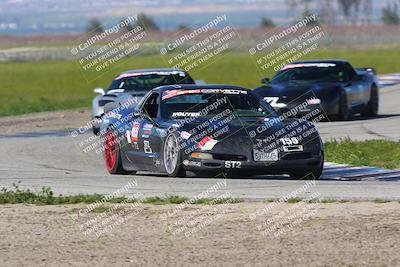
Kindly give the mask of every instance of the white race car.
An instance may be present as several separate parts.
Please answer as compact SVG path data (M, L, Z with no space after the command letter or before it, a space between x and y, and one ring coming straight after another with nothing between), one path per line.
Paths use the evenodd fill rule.
M106 92L103 88L95 88L94 92L98 94L92 101L92 128L95 135L99 133L100 129L100 125L102 117L105 113L105 109L112 109L116 107L121 103L125 103L127 102L133 106L139 103L139 102L146 93L154 88L165 85L182 84L195 84L195 81L185 71L178 69L165 69L151 69L133 70L124 72L114 79Z

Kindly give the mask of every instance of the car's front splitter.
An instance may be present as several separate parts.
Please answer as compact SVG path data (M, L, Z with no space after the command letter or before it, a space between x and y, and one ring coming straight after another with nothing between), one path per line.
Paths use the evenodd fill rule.
M320 155L306 159L284 160L280 160L273 162L238 161L213 160L193 159L187 159L183 161L184 170L198 172L246 172L252 175L255 174L288 174L297 171L301 171L314 170L320 166L323 159L324 158Z

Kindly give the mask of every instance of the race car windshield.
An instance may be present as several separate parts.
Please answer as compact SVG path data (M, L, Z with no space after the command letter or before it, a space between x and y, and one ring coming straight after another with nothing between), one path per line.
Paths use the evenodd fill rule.
M112 90L121 89L132 92L135 91L141 92L142 91L149 91L157 87L165 85L182 84L195 84L191 77L183 73L178 74L168 74L164 75L156 74L149 74L129 76L125 77L122 75L113 81L110 86L108 90Z
M333 66L305 66L297 67L295 66L286 68L285 67L275 75L275 76L270 83L278 83L289 82L294 81L294 82L298 81L329 82L345 82L348 78L346 74L343 69L338 66L333 64Z
M161 115L164 119L168 119L180 117L212 117L216 115L226 114L226 116L233 114L238 117L271 117L276 115L272 107L263 99L247 91L237 90L200 89L195 90L172 90L164 92L161 103Z

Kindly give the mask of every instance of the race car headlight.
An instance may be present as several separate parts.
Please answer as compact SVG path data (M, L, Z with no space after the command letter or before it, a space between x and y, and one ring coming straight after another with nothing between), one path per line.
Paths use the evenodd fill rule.
M193 152L192 154L191 152L191 157L194 158L201 159L212 160L213 158L212 154L206 153L197 152Z
M307 104L311 105L320 104L321 102L321 100L316 98L312 98L314 99L307 99Z

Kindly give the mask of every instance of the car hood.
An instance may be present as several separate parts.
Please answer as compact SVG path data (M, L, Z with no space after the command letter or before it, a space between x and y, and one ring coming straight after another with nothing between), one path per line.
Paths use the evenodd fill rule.
M110 90L104 95L107 96L122 97L127 96L125 97L132 96L143 96L149 91L124 91L121 89L117 89L119 90Z
M261 149L266 151L270 151L282 147L284 138L290 138L295 137L299 145L321 147L319 135L317 130L313 124L305 120L297 119L289 119L281 120L276 117L272 118L248 118L234 119L222 125L220 123L224 121L223 119L217 121L209 124L205 129L197 130L191 133L191 130L201 125L205 125L206 120L202 119L197 119L191 123L180 127L178 131L182 139L182 146L186 154L196 150L205 151L211 151L215 153L242 155L250 157L249 153L254 149ZM211 134L206 131L209 127L214 129ZM296 131L301 128L301 131Z
M243 137L251 139L264 139L267 137L272 136L282 138L292 132L294 127L298 127L305 130L315 128L315 127L311 122L301 119L289 119L281 120L277 117L257 117L245 118L247 117L239 118L235 117L235 118L226 117L213 121L208 118L197 118L187 123L183 123L182 120L174 120L170 121L170 128L175 128L181 132L191 133L190 137L198 136L202 137L218 133L218 137L215 138L220 140L233 137ZM212 129L211 134L207 134L207 129Z
M143 92L139 91L141 92L113 92L110 94L106 93L108 94L102 96L101 99L110 101L111 102L118 102L122 104L126 104L132 107L135 107L145 95L148 92Z
M260 87L254 90L256 93L262 96L284 96L291 100L295 99L303 95L307 97L318 96L333 92L341 88L344 84L336 82L330 82L318 83L295 81L289 81L291 82L279 83L271 83L265 86Z

